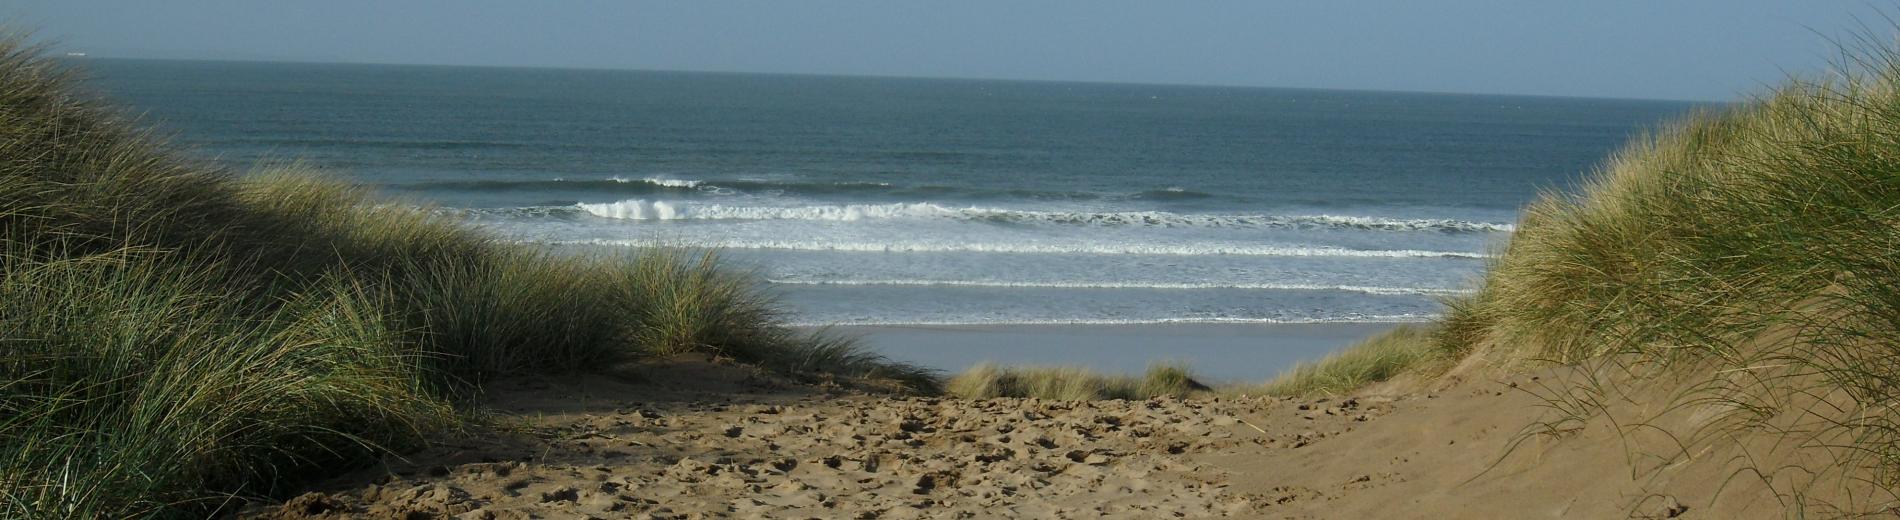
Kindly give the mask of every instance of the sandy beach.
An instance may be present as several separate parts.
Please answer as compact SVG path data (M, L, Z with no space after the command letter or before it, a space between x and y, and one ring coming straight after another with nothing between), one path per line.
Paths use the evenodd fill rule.
M694 359L624 367L596 377L515 379L492 387L485 403L511 431L483 430L331 481L281 505L254 506L247 515L256 518L665 518L1777 518L1782 508L1755 480L1729 478L1735 450L1723 448L1669 467L1625 463L1632 439L1595 427L1557 437L1525 434L1526 417L1539 417L1541 400L1528 391L1551 373L1461 383L1441 391L1328 398L1215 397L1089 402L882 396L793 384L747 367Z
M954 373L986 361L1004 365L1047 365L1078 366L1105 373L1138 373L1155 361L1183 362L1207 382L1259 382L1300 361L1316 359L1397 325L1382 323L1242 324L1181 323L1173 324L1089 325L834 326L831 331L844 335L861 337L865 345L891 358Z

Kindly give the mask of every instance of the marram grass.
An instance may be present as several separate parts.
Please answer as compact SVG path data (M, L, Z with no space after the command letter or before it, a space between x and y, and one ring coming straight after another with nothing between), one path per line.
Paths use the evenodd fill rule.
M1496 360L1574 362L1602 360L1700 379L1683 402L1719 403L1723 426L1703 430L1712 443L1738 429L1773 433L1830 460L1810 469L1816 475L1872 484L1827 507L1851 510L1893 500L1900 476L1900 416L1889 405L1900 397L1900 242L1900 55L1886 49L1864 56L1824 81L1793 80L1765 97L1725 111L1695 116L1634 144L1612 159L1581 196L1548 197L1529 208L1523 225L1487 279L1483 299L1474 302L1460 327L1470 331L1462 347ZM1770 485L1801 504L1810 491L1785 479ZM1790 421L1823 422L1827 427L1787 430Z
M1637 138L1606 161L1579 194L1547 194L1532 204L1474 296L1452 301L1428 350L1376 338L1335 358L1297 370L1274 383L1289 392L1342 391L1376 379L1357 375L1396 371L1403 363L1465 357L1461 365L1509 369L1578 364L1621 367L1622 381L1596 381L1597 385L1640 385L1647 373L1689 389L1679 400L1728 411L1696 440L1719 442L1741 429L1787 436L1788 444L1826 458L1802 471L1812 477L1768 482L1794 505L1849 512L1900 500L1900 417L1891 404L1900 401L1900 199L1900 48L1890 46L1852 52L1823 80L1794 79L1744 103L1698 113ZM1830 475L1838 482L1867 484L1845 504L1810 504L1808 485ZM1553 408L1592 413L1591 403L1553 403ZM1782 474L1787 468L1752 468L1762 475Z
M945 385L945 391L951 395L972 399L1001 398L1032 398L1074 401L1116 399L1145 399L1163 396L1186 397L1208 391L1208 387L1195 380L1184 365L1168 363L1152 364L1142 376L1103 375L1080 367L1007 367L986 363L971 368L951 378Z
M500 242L431 213L379 201L361 189L331 182L296 164L272 167L242 178L178 155L170 146L74 88L73 73L13 39L0 40L0 518L89 518L197 517L228 511L246 498L284 493L300 481L425 443L430 434L459 427L458 399L485 379L512 373L566 371L647 356L704 352L809 376L935 391L935 374L865 352L850 341L782 326L773 300L755 290L751 276L723 269L710 254L663 250L618 254L564 255Z
M11 419L0 439L0 516L65 518L164 515L217 508L219 499L208 490L268 490L291 473L362 456L369 449L414 447L426 432L451 426L456 416L446 402L432 397L416 369L423 354L359 287L328 281L282 304L264 306L222 286L227 279L214 267L173 264L165 252L124 250L45 260L10 253L0 264L0 364L7 374L0 404Z
M1447 360L1448 356L1439 350L1435 340L1434 330L1427 326L1407 324L1400 326L1322 359L1298 364L1259 388L1232 389L1238 391L1257 391L1268 395L1291 396L1338 394L1350 392L1375 383L1386 381L1405 373L1422 370L1434 362Z

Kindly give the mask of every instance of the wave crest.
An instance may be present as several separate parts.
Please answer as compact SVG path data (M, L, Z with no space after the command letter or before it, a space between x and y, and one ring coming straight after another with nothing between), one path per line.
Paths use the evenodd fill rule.
M1166 290L1221 289L1306 291L1340 291L1379 295L1419 295L1452 296L1472 294L1473 290L1463 289L1362 286L1311 284L1243 283L1158 283L1136 282L1023 282L967 280L923 280L901 279L861 280L824 280L766 279L770 283L784 285L849 286L992 287L1003 288L1090 289L1159 289Z
M1286 228L1385 231L1435 231L1452 233L1513 232L1512 224L1462 221L1450 219L1398 219L1378 217L1325 215L1280 216L1274 215L1200 215L1153 211L1131 212L1058 212L971 207L954 208L932 203L903 203L798 206L791 207L701 204L636 199L609 203L580 203L576 208L599 217L633 220L814 220L847 221L878 219L949 219L1012 223L1105 226Z
M1261 245L1084 243L1067 244L942 242L845 242L785 240L739 241L697 240L686 238L668 239L600 239L543 241L529 240L525 242L554 245L588 245L630 247L674 247L824 251L909 253L926 252L971 252L994 253L1138 255L1189 256L1230 255L1245 256L1484 259L1491 256L1482 253L1418 250L1365 250L1330 247L1283 246Z
M702 181L694 180L669 179L652 177L640 179L632 179L617 176L609 178L612 182L621 183L644 183L662 187L673 188L697 188L702 185Z

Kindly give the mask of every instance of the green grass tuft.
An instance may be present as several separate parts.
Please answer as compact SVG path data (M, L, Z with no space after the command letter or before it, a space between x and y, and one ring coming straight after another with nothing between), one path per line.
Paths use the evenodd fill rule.
M1448 359L1448 355L1440 350L1435 328L1409 324L1399 326L1320 360L1298 364L1264 385L1258 390L1266 395L1293 396L1348 393L1374 383L1386 381L1407 372L1418 370L1432 362Z
M1104 375L1079 367L1004 367L984 362L951 378L945 386L945 393L971 399L1004 398L1032 398L1073 401L1116 399L1136 400L1164 396L1186 397L1208 391L1208 387L1195 380L1185 365L1169 363L1154 363L1141 377Z

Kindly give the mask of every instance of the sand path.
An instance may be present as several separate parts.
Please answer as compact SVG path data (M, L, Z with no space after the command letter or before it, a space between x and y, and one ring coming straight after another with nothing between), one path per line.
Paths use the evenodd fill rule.
M740 367L689 362L645 367L633 377L586 376L560 380L516 380L493 387L490 402L502 424L519 424L513 434L484 433L336 480L280 506L253 509L250 515L277 518L1074 518L1550 518L1715 517L1699 499L1715 500L1706 475L1690 470L1682 480L1633 477L1615 442L1532 442L1502 458L1538 401L1502 382L1476 384L1428 397L1295 400L1250 397L1087 402L887 397L791 385ZM1780 516L1773 500L1724 495L1720 518Z

